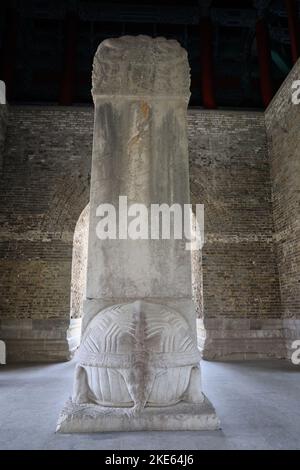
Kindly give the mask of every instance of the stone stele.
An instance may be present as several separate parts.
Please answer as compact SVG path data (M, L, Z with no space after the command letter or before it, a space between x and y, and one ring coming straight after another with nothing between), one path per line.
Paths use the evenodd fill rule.
M190 74L186 51L175 41L158 38L124 36L117 39L108 39L101 43L95 55L93 70L93 94L95 109L86 294L84 303L82 340L77 356L73 395L60 414L57 430L63 433L156 430L210 430L219 428L219 421L212 406L201 391L200 358L196 340L196 316L192 298L191 275L191 252L185 249L185 240L163 240L127 239L124 235L115 240L98 238L96 232L98 222L97 207L102 203L112 204L117 210L117 229L124 227L123 213L119 210L119 196L128 196L128 206L136 203L143 204L148 208L153 204L189 204L189 180L186 113L190 94Z

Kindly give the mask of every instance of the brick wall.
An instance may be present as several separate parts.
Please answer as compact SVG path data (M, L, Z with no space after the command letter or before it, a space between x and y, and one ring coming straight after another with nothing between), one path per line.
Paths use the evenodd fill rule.
M273 195L273 206L275 233L278 251L278 262L283 313L286 318L295 317L300 318L300 105L293 105L291 100L292 92L292 82L300 79L300 60L272 102L266 113L266 124L268 133Z
M66 358L67 345L66 332L69 324L72 251L73 236L76 223L89 198L90 163L92 147L93 113L90 108L24 107L9 107L7 135L1 184L0 237L0 333L2 338L8 340L8 358L22 359L25 353L27 359Z
M66 335L70 313L70 292L73 236L76 223L89 198L89 178L93 125L93 108L25 107L9 107L8 127L1 192L0 274L1 320L0 334L9 341L9 353L14 360L26 355L26 359L51 359L66 358L68 349ZM202 267L197 271L203 274L203 296L205 331L207 347L206 357L214 357L211 346L212 342L219 347L218 357L238 355L249 347L248 341L252 339L251 354L263 355L267 346L261 341L261 352L256 342L258 336L278 336L281 343L280 318L279 285L272 231L271 190L264 117L263 113L190 110L188 116L192 199L194 203L205 203L206 242L202 255Z
M203 282L204 310L206 318L232 317L245 318L269 318L280 317L280 307L279 288L275 252L272 237L273 225L272 221L270 176L267 152L267 144L263 113L216 111L191 111L189 115L190 142L191 184L192 202L205 203L205 245L203 251Z
M300 339L300 105L292 104L292 84L294 80L300 80L300 62L299 60L283 85L276 95L266 113L266 124L268 135L272 183L273 207L275 234L278 256L278 265L280 280L280 288L284 321L287 328L288 347L290 351L291 339Z
M205 243L202 254L203 266L203 301L204 317L199 322L199 341L205 359L228 359L279 357L285 357L284 331L282 325L278 275L273 234L270 171L268 157L264 114L255 112L205 111L191 111L189 115L190 144L191 186L192 201L205 203Z

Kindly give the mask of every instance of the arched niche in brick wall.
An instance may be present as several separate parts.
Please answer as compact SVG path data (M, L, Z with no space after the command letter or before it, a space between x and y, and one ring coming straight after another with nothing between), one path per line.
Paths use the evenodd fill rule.
M67 334L69 347L71 354L76 350L80 343L81 337L81 324L83 312L83 303L85 296L87 265L88 241L89 215L89 203L81 213L75 227L73 238L72 261L71 283L70 290L70 325Z
M41 223L41 231L46 234L47 233L51 236L56 237L60 237L73 243L73 236L77 223L82 212L89 202L90 178L89 168L85 165L83 168L79 168L71 174L58 175L56 181L55 186L49 199L48 205L48 209Z
M84 293L85 281L85 266L86 260L89 201L89 168L85 163L78 166L72 174L65 173L58 177L49 200L48 209L40 224L40 229L44 236L53 247L52 261L61 272L58 281L52 290L53 304L59 317L60 330L59 335L66 338L64 353L66 358L70 358L79 346L81 334L81 319L82 297ZM84 234L86 230L86 242Z
M72 265L71 292L70 305L70 320L82 318L83 301L85 293L86 283L87 260L88 244L89 209L89 203L81 213L75 228L73 240Z

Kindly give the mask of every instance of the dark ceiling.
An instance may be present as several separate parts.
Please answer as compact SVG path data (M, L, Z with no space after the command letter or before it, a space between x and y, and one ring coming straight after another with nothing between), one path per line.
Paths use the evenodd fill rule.
M120 1L80 0L13 0L0 2L0 28L1 78L7 82L9 102L28 103L58 103L66 105L91 103L91 72L93 56L99 43L106 38L129 34L144 34L177 39L188 51L191 68L192 88L191 106L254 108L263 108L285 78L299 54L299 20L300 0L202 0Z

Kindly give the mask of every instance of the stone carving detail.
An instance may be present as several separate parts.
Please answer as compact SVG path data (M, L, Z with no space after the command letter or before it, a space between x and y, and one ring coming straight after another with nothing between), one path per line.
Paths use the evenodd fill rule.
M189 202L188 150L186 118L190 81L187 54L176 41L142 36L126 37L104 40L100 45L95 56L93 74L93 92L95 111L91 188L86 292L83 307L83 336L77 360L72 399L63 410L57 427L60 432L82 432L150 430L186 430L217 429L219 422L214 410L201 391L200 358L196 343L196 316L192 299L191 276L191 253L185 249L185 242L172 237L168 240L98 239L97 234L99 204L113 204L115 208L120 195L126 195L129 204L142 203L148 207L155 202L161 204L185 204Z
M98 95L111 95L116 94L129 96L134 95L176 96L182 97L188 101L190 94L190 69L188 64L186 51L174 40L168 40L160 37L155 39L145 36L132 37L127 35L120 38L108 39L102 42L98 48L94 59L92 80L93 86L92 93L94 98Z
M133 407L133 411L138 412L146 406L167 406L175 404L182 400L200 402L204 399L201 392L200 373L198 366L200 356L194 340L190 334L188 324L179 313L164 306L142 301L114 306L106 309L98 314L92 321L86 331L79 351L73 398L74 403L95 403L103 406L118 407Z

